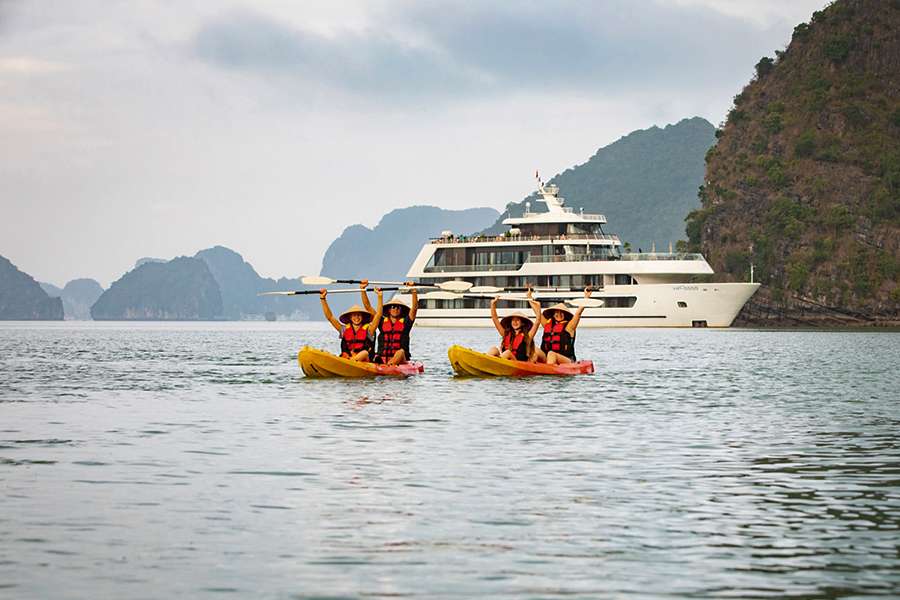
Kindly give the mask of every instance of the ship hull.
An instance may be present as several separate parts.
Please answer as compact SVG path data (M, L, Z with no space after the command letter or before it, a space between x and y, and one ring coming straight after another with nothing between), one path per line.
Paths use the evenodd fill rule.
M611 286L593 294L593 298L632 296L636 298L634 306L627 308L602 307L585 309L579 327L596 328L631 327L729 327L745 304L760 287L759 283L688 283L684 284L643 284L628 286ZM450 308L437 309L419 308L415 324L424 327L493 327L489 309L483 308L464 309ZM499 309L498 314L502 317L516 309Z

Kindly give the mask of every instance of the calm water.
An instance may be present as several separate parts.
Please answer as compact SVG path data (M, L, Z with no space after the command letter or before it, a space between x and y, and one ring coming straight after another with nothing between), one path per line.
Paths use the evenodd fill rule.
M335 349L334 333L320 325L277 323L171 324L0 324L0 598L270 597L275 598L439 598L756 597L827 598L900 594L900 333L674 330L582 330L578 354L596 361L597 375L563 380L454 380L445 353L450 340L480 348L495 342L489 330L416 330L412 349L428 372L406 381L312 381L301 378L295 351L305 343Z

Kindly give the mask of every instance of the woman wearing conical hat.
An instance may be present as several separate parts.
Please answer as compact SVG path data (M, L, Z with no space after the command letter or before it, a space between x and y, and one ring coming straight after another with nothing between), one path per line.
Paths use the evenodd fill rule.
M563 364L574 362L576 358L574 349L576 332L584 307L579 307L574 313L562 302L542 310L540 303L533 299L532 289L528 289L527 295L538 322L544 329L540 348L535 351L532 360L536 362L545 362L549 364ZM592 288L589 286L584 289L584 298L590 298Z
M501 337L501 343L499 347L494 347L489 350L488 354L511 360L528 361L535 351L533 339L538 327L538 323L533 321L525 314L517 312L500 319L497 313L496 306L500 296L493 298L490 305L492 320Z
M380 288L376 288L378 303L374 317L368 310L356 304L342 313L339 318L335 318L327 302L327 289L320 289L320 296L323 312L326 318L340 334L341 346L341 357L355 361L366 362L374 355L376 324L380 320L383 310L383 293Z
M410 349L410 334L416 317L418 305L418 294L413 282L409 281L404 284L411 288L411 306L401 299L395 298L384 304L384 314L374 320L378 334L378 350L374 357L374 362L389 365L398 365L408 362L411 356ZM360 285L363 305L366 309L371 310L366 291L367 280L363 280Z

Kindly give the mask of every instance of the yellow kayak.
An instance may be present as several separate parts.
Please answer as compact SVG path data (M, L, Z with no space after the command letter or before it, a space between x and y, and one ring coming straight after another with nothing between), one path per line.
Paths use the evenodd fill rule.
M409 362L395 366L378 364L367 362L352 361L330 353L306 346L298 352L298 362L305 375L311 378L326 378L335 377L356 378L386 376L405 377L425 372L422 363L416 362Z
M541 375L562 376L569 376L583 374L592 374L594 370L593 362L588 360L556 365L510 360L492 356L463 347L455 345L449 348L448 355L451 365L458 375L479 377L496 376L516 377Z

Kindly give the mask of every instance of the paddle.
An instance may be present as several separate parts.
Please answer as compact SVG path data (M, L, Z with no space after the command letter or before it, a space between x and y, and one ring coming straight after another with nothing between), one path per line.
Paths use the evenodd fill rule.
M296 290L294 291L274 291L258 293L257 296L284 296L320 294L320 290ZM350 293L359 293L361 289L337 289L335 290L327 290L329 295L331 294ZM409 288L403 287L386 287L381 290L386 291L406 290ZM372 289L367 289L367 291L375 291Z
M414 285L408 287L427 287L438 288L446 291L459 292L464 292L469 290L473 284L465 281L449 281L445 282L426 283L422 282L414 282ZM362 282L362 280L340 279L334 279L322 276L304 276L300 278L301 283L308 285L329 285L337 283L344 284L357 284ZM406 282L386 281L369 281L368 283L375 285L405 285Z
M604 306L604 302L602 299L590 298L574 298L566 300L566 303L574 307L592 308L596 308Z

